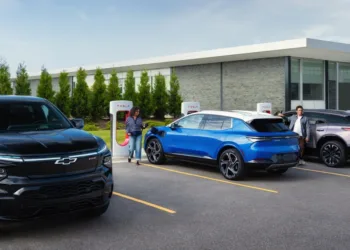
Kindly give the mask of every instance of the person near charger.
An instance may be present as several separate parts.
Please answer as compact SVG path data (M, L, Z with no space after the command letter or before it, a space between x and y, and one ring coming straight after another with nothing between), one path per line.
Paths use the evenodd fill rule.
M128 162L131 162L131 158L133 157L134 150L135 152L136 159L136 163L138 166L141 159L141 152L142 144L141 146L142 138L142 130L146 128L149 125L146 123L144 123L140 114L140 108L138 107L134 107L130 110L130 114L129 116L126 120L126 131L129 137L129 149Z
M303 111L303 107L300 105L296 107L296 114L292 116L286 118L290 121L289 129L298 134L299 134L299 143L300 151L299 155L300 159L299 164L305 164L304 157L305 147L305 143L308 143L310 140L310 126L309 119L304 115ZM282 117L284 117L285 116L281 113L277 114Z

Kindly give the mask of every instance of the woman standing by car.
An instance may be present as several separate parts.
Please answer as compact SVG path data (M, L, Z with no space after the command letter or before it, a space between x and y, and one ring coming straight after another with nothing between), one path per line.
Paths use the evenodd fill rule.
M130 116L127 118L126 123L126 130L130 138L129 143L129 151L128 162L130 162L134 152L135 150L136 156L136 164L139 165L139 161L141 160L141 148L142 134L142 130L147 127L147 124L144 124L142 119L140 115L140 109L137 107L133 107L130 111Z

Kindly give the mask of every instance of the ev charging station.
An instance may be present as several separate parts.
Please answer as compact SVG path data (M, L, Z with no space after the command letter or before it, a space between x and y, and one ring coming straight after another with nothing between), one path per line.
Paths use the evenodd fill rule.
M119 100L117 101L111 101L109 110L110 114L111 126L110 124L111 132L111 147L112 157L126 157L128 156L128 152L129 138L126 132L126 136L124 141L120 144L117 141L117 131L118 113L124 112L125 114L124 120L125 122L133 105L132 101Z
M257 103L257 112L272 114L272 104L270 103Z
M200 103L198 102L182 102L181 107L181 114L185 116L192 113L199 112L200 110Z

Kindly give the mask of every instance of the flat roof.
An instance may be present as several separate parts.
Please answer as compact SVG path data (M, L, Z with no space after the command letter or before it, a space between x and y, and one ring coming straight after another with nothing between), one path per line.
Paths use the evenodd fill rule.
M102 64L87 66L81 65L89 74L93 74L98 66L106 73L110 73L114 68L119 72L124 72L130 69L137 70L149 70L181 66L212 63L267 58L288 56L324 60L343 62L350 62L350 44L341 43L307 38L296 39L274 42L241 46L188 53L157 57L152 58L118 62L114 63ZM58 77L61 71L67 71L73 77L80 66L77 67L52 70L48 69L49 73L54 77ZM41 72L29 73L29 79L39 79Z

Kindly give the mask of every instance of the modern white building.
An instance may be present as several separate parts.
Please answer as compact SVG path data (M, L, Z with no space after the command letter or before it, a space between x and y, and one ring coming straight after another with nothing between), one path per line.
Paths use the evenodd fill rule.
M307 108L316 108L343 109L350 110L350 44L339 43L306 38L228 48L151 58L147 59L89 66L82 66L89 75L87 80L89 85L93 85L93 79L96 68L100 67L106 75L107 80L112 69L117 69L120 84L123 88L127 70L131 69L135 70L136 83L140 83L140 72L148 69L151 83L154 82L154 76L159 73L165 76L169 85L170 75L173 69L179 78L181 91L184 101L200 101L202 109L230 110L235 109L255 109L258 102L272 102L273 111L293 109L300 104ZM79 67L55 70L47 69L53 78L54 89L58 91L58 81L59 73L64 70L70 74L73 89L76 81L75 76ZM40 77L40 72L29 75L33 90L31 94L36 95L36 90Z

